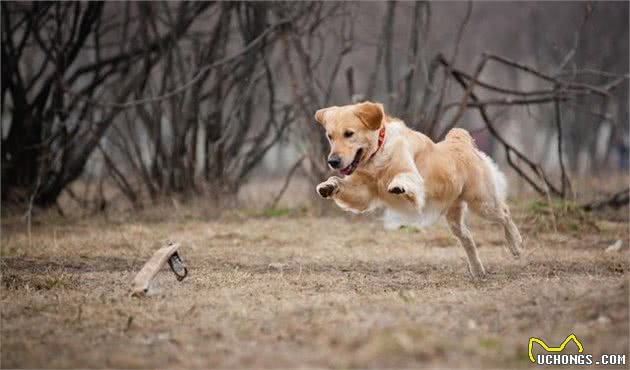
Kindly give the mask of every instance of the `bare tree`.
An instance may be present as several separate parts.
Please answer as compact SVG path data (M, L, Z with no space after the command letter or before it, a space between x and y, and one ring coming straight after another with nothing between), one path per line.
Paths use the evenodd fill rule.
M286 3L282 2L42 3L2 2L2 199L52 206L63 189L85 172L89 158L101 161L105 171L94 178L98 189L111 182L135 206L168 194L209 195L215 199L233 199L243 183L273 146L284 139L296 144L301 160L291 167L291 176L300 166L314 183L329 173L324 158L329 146L311 117L318 108L370 99L385 102L388 112L438 141L450 130L478 112L481 129L501 148L508 164L537 192L562 197L571 196L571 175L580 169L580 157L590 158L590 166L601 167L611 159L615 139L628 134L623 122L628 121L627 58L619 58L614 38L603 40L591 31L611 23L616 39L628 40L627 19L618 10L628 5L551 5L553 11L569 11L576 20L566 35L555 35L563 47L538 36L521 42L533 57L526 60L505 58L501 53L480 53L480 62L472 64L469 31L491 5L465 3L452 27L453 34L435 46L433 28L445 27L433 21L438 4L423 2L391 2L375 3L315 2ZM546 152L535 155L519 140L505 133L504 115L521 118L521 130L540 132ZM531 5L533 22L542 26L554 17ZM493 78L497 71L508 78ZM598 148L606 140L606 151ZM522 80L532 85L524 89Z
M168 50L143 88L136 92L136 100L127 104L128 109L110 136L109 152L122 154L127 167L116 171L130 173L142 181L139 188L121 181L116 182L130 200L138 199L138 193L147 193L152 198L174 193L189 194L207 193L216 200L233 200L244 180L262 159L267 151L278 141L294 118L294 112L290 103L279 99L277 91L278 70L273 51L289 24L299 24L309 5L288 7L284 4L246 3L217 3L209 6L203 25L205 32L192 32ZM167 5L162 4L164 15L172 18ZM119 161L108 161L110 167L120 166Z
M31 194L36 205L47 206L54 203L65 186L81 174L87 160L120 111L116 108L99 106L98 102L105 99L114 102L123 102L146 80L146 76L161 57L164 49L184 35L193 21L209 5L205 3L181 3L177 5L178 18L171 27L148 40L138 40L138 30L147 24L138 20L138 14L143 13L141 7L152 7L142 3L124 5L89 2L30 3L2 2L2 113L3 121L2 156L2 199L7 200L20 200ZM122 6L124 14L122 18L109 16L120 11Z

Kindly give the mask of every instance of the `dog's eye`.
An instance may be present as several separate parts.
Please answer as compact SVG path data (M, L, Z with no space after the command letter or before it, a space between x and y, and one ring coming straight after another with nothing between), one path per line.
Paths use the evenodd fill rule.
M352 137L354 133L351 131L345 131L344 133L344 137L347 138L348 138Z

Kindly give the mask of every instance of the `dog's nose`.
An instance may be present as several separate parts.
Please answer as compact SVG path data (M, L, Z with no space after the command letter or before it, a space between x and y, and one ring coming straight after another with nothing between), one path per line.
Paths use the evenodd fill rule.
M336 156L337 155L333 155L328 158L328 164L334 169L336 169L340 167L341 161L340 157Z

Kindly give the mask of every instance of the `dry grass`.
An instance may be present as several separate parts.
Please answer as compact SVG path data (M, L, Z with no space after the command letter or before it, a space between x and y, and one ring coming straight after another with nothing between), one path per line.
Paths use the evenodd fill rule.
M328 217L315 217L306 210L281 209L264 212L233 212L209 221L203 213L180 208L172 213L141 213L83 219L59 219L51 215L38 218L30 242L21 221L4 218L2 237L1 331L2 367L41 368L135 368L176 367L193 368L396 367L532 367L527 356L528 337L537 336L557 345L570 333L575 333L588 353L628 353L629 241L627 223L574 219L571 212L556 216L563 220L557 232L548 226L544 212L525 202L514 211L525 238L527 254L522 261L513 260L504 249L499 228L475 219L471 228L490 276L483 282L471 282L466 271L464 254L443 224L423 232L410 228L387 232L374 217L352 217L338 214ZM132 276L165 238L182 242L181 254L189 267L190 276L180 284L168 270L158 275L158 287L150 298L136 299L127 295ZM606 253L606 246L621 238L625 246L620 252Z

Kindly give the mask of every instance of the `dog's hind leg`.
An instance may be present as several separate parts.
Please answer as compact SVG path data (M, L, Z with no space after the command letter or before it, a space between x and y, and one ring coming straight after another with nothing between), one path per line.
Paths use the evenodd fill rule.
M474 212L487 220L501 224L504 229L505 238L510 252L516 257L521 256L522 242L522 238L518 229L513 221L508 207L506 203L507 185L505 177L499 170L495 163L486 155L482 152L477 152L485 164L487 169L486 175L490 176L481 177L486 180L477 184L478 185L476 194L469 195L467 200L469 205Z
M467 208L466 203L462 202L454 205L448 210L446 217L450 228L452 232L457 238L467 254L469 270L475 279L479 279L485 277L485 270L479 258L477 248L470 232L465 223L465 216Z
M473 203L472 202L471 207L475 213L488 220L502 225L504 229L504 233L507 244L510 251L515 257L520 257L522 250L522 238L518 229L513 221L508 206L503 202L497 201L495 202Z

